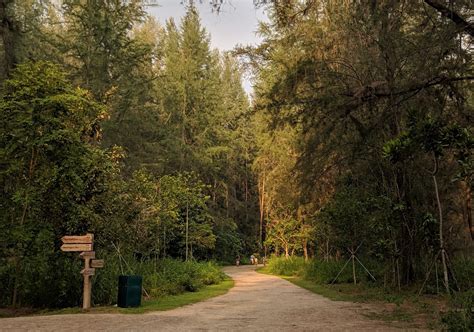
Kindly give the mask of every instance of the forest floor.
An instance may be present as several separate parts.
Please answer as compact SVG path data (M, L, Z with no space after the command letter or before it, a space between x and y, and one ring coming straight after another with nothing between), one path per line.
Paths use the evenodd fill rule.
M114 314L58 315L10 318L0 319L0 330L68 331L87 330L121 330L132 331L136 330L185 331L227 331L231 330L286 331L332 330L337 331L390 331L415 329L402 324L395 326L384 321L369 319L371 313L377 312L377 308L366 304L340 301L333 301L295 285L279 277L257 273L253 266L225 267L225 272L235 280L235 286L226 294L201 302L168 311L146 313L141 315Z

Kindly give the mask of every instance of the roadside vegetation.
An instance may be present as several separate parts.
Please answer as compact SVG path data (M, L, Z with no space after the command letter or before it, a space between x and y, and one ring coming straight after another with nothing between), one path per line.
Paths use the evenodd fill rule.
M377 270L377 264L367 264L372 267L371 273L376 278L375 282L361 267L356 267L357 284L353 283L352 267L347 266L343 271L344 261L327 261L315 259L305 260L301 257L272 257L264 268L259 269L259 273L266 273L279 276L301 287L336 301L348 301L365 303L370 305L364 314L370 318L390 321L395 324L402 322L404 327L417 327L435 329L443 328L452 331L470 331L474 325L474 314L468 309L472 308L474 283L472 275L459 273L458 283L462 284L462 290L456 293L451 297L437 293L435 280L431 280L421 291L421 283L398 289L383 283L383 271ZM455 263L455 267L459 270L468 270L472 268L473 261L460 260ZM336 280L336 277L342 269L342 272Z
M110 256L108 263L93 279L93 301L96 305L89 312L94 313L142 313L154 310L158 311L171 309L203 300L226 293L233 285L233 281L223 273L220 267L213 262L200 263L193 261L184 262L172 259L167 259L148 262L138 262L133 259L127 259ZM46 310L40 306L15 308L0 308L0 317L7 317L40 314L57 314L80 313L84 312L80 307L80 300L82 289L82 279L80 275L72 280L70 284L65 284L63 291L67 291L76 296L76 301L72 303L72 307L56 310L52 305ZM124 274L141 275L143 279L143 296L142 305L137 308L116 308L118 283L117 276ZM78 261L79 269L81 264ZM52 298L50 303L54 303Z

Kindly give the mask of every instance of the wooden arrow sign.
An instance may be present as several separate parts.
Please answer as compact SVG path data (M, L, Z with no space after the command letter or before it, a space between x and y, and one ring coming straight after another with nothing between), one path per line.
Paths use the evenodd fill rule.
M89 234L87 234L83 236L63 236L61 239L64 244L89 244L93 243L94 238L93 234L87 233Z
M67 252L86 251L91 251L93 250L93 246L92 243L86 243L82 244L63 244L60 249L63 251Z
M85 276L90 276L95 275L95 268L86 268L82 270L81 269L81 274L83 274Z
M92 260L91 261L90 267L91 266L93 268L103 268L104 266L104 260L102 259L94 259Z

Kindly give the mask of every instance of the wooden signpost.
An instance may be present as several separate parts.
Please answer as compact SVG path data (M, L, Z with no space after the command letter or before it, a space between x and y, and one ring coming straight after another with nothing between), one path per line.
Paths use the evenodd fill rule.
M83 287L83 309L90 309L91 305L91 295L92 287L91 278L95 273L95 268L102 268L104 265L104 260L95 259L95 251L93 251L93 245L94 235L89 233L83 236L65 236L61 238L63 245L61 246L61 250L67 252L81 252L80 256L84 261L84 268L81 272L84 280Z
M94 239L94 238L93 234L89 233L83 236L63 236L61 239L64 244L92 244Z
M94 259L91 262L91 267L94 268L102 268L104 265L104 260L100 260Z
M93 246L92 243L88 243L90 244L64 244L61 246L61 250L65 252L70 252L87 251L91 251L93 250Z

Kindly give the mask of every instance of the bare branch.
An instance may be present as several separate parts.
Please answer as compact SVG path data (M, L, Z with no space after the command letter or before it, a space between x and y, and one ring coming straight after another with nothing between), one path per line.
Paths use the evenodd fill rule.
M448 8L443 4L437 1L433 0L424 0L424 2L430 6L435 9L443 16L453 21L459 29L464 31L474 38L474 25L468 22L457 13L452 10Z

